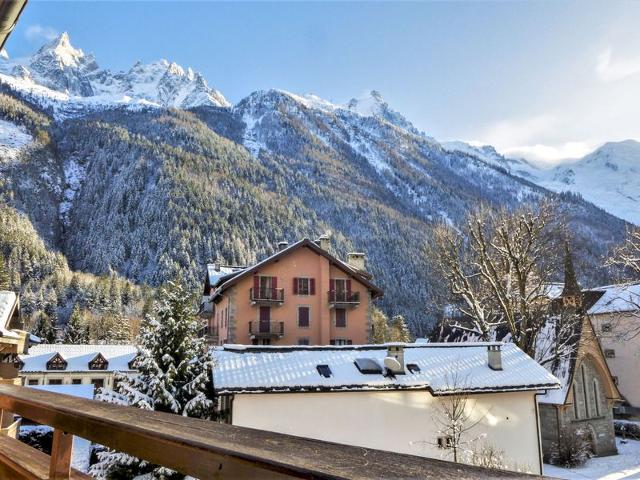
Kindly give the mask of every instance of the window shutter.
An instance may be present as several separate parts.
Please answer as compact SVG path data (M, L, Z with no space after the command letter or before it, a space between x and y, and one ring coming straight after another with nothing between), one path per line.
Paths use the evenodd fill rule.
M351 292L351 281L352 280L348 279L346 281L346 290L347 292Z
M254 298L259 298L259 292L260 284L259 286L260 280L258 275L254 275L253 280L253 292Z
M271 278L272 295L272 299L276 300L278 299L277 286L277 276L276 278L275 276Z
M347 340L347 345L351 345L353 344L352 340L348 339L350 340Z
M330 279L330 291L335 291L335 281L334 279Z
M335 340L333 339L330 340L330 345L335 345Z
M315 278L310 278L309 281L309 294L311 295L315 295Z
M294 295L298 294L298 278L294 277L293 280L293 293Z

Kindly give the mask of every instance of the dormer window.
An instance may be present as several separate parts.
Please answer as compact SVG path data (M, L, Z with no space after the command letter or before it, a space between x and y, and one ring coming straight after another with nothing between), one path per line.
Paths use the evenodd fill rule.
M67 366L67 362L58 352L47 362L46 366L47 370L66 370Z
M98 353L89 363L89 370L106 370L108 367L108 362L101 353Z
M131 370L136 370L137 368L137 361L141 358L141 354L138 352L133 359L128 362L128 368Z

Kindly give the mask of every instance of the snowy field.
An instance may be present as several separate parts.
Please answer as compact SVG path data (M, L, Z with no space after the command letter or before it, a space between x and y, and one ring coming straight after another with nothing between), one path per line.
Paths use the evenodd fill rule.
M627 480L635 479L640 480L640 441L636 440L628 440L624 445L618 437L616 441L619 454L615 456L611 456L591 459L582 467L571 469L566 469L544 464L544 474L553 477L572 480L576 479Z
M32 143L33 139L24 127L18 126L10 122L4 120L0 120L0 162L8 162L16 160L22 149Z

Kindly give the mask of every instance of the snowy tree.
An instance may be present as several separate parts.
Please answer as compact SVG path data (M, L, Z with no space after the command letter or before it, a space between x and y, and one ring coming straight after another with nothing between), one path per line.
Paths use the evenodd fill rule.
M194 300L181 285L171 283L161 290L155 305L155 314L146 317L141 328L139 339L140 351L136 361L137 375L117 375L117 391L106 391L101 394L102 399L143 409L167 412L197 418L212 419L214 414L210 378L212 360L205 342L198 334L202 326L193 307ZM108 450L99 454L99 462L92 467L91 473L98 478L130 478L142 474L151 474L153 478L182 478L181 476L164 468L151 465L123 453Z
M380 344L385 343L389 341L389 334L388 317L379 309L373 306L371 313L372 326L373 332L373 336L372 334L374 344Z
M9 290L11 286L11 281L10 276L7 270L7 265L4 257L0 252L0 290Z
M88 328L84 316L83 316L78 304L75 304L68 322L65 328L63 340L64 343L73 344L85 344L89 342Z
M32 333L41 339L42 343L55 343L57 339L56 331L50 317L44 312L39 312L36 316L34 320L33 326L31 332Z
M389 341L394 342L412 342L412 337L404 318L402 315L396 315L392 318L389 330Z

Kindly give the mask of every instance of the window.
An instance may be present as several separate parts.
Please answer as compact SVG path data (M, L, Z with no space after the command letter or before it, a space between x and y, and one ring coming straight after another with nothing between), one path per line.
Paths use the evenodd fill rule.
M299 306L298 309L298 327L303 328L308 328L310 325L310 307L306 306Z
M335 339L331 339L330 341L330 345L352 345L352 340L343 338L337 338Z
M28 385L39 385L39 380L37 379L29 379L28 381Z
M100 378L95 378L97 379L91 379L91 384L93 384L95 389L102 388L104 387L104 379Z
M580 419L579 404L578 396L579 392L579 390L576 382L574 380L573 385L573 403L574 419L576 420Z
M586 414L585 418L589 418L591 417L590 412L589 397L587 389L587 385L585 371L585 367L583 363L580 367L582 380L583 394L585 409L585 414Z
M327 378L331 377L332 373L331 368L327 365L317 365L317 370L320 375L326 378Z
M98 353L89 363L89 370L106 370L108 367L108 362L101 353Z
M49 379L47 383L49 384L47 385L62 385L62 379Z
M445 449L452 448L453 444L453 438L450 436L441 436L437 438L437 444L438 448L443 449Z
M358 370L363 374L382 374L382 368L379 363L375 360L371 358L356 358L354 363Z
M297 295L315 295L315 279L303 277L293 278L293 293Z
M308 337L298 338L298 345L310 345L310 340Z
M604 354L606 358L614 358L616 357L614 349L605 349L604 352Z
M74 378L71 383L74 385L78 385L82 384L82 379L80 378Z
M407 363L407 369L412 373L420 373L421 369L420 368L418 365L413 363L409 363L408 365Z
M65 370L67 367L67 363L59 353L57 353L46 363L47 370Z
M594 412L596 416L600 416L599 392L599 386L598 382L596 378L594 378L592 383L594 407Z
M338 328L346 328L347 325L346 310L342 308L336 308L334 313L335 317L335 326Z
M612 327L611 323L603 323L601 326L601 331L605 333L609 333L612 331Z

